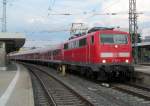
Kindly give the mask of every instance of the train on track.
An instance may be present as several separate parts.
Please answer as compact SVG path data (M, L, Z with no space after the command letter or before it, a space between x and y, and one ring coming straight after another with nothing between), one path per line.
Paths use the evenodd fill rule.
M95 78L99 80L109 80L120 79L129 80L133 77L134 69L133 65L132 64L133 57L132 56L132 44L131 42L129 33L123 31L115 30L112 28L107 28L95 27L91 29L90 29L87 34L77 34L70 38L65 42L55 46L42 49L35 49L18 53L12 53L8 55L9 59L14 60L33 63L40 64L45 64L57 68L61 69L62 66L65 66L66 71L77 71L81 74L88 77Z

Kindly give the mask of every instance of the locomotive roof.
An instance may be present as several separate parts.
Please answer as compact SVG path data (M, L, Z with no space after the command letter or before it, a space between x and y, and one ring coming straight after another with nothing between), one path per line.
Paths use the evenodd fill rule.
M102 30L114 30L114 28L102 27L95 27L91 28L89 31L88 29L88 33L94 32Z
M102 29L95 29L98 27L91 29L93 31L88 31L90 32L82 36L79 36L75 38L68 40L64 43L66 43L77 40L84 38L87 38L85 37L90 36L96 33L100 32L104 33L102 32L108 32L113 33L111 32L118 33L128 34L128 32L117 30L116 30L113 28L107 28L99 27Z

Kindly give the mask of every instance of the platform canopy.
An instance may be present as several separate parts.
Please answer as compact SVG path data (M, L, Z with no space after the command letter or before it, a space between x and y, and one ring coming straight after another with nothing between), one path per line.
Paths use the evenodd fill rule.
M12 33L4 32L0 32L0 42L5 42L6 46L6 52L8 53L19 50L24 44L25 42L25 35L21 33Z
M143 47L147 46L148 47L149 46L150 48L150 42L141 42L143 43L138 43L138 46L142 46Z

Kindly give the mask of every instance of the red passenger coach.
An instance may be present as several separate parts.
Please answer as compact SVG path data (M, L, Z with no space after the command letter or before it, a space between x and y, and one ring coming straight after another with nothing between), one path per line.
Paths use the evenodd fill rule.
M52 48L48 48L45 50L39 50L35 52L32 51L32 55L31 53L20 54L20 55L27 55L20 58L18 59L17 56L18 54L14 54L13 56L9 56L14 59L21 60L19 61L26 60L33 61L46 62L51 65L57 67L61 66L62 65L66 67L67 71L79 71L80 73L89 77L96 78L100 80L105 80L122 79L129 80L133 75L134 69L132 65L132 49L131 45L130 36L127 32L117 31L110 28L106 28L96 27L88 31L88 33L84 35L80 34L77 34L72 37L67 41L64 43ZM27 57L25 56L29 56L29 60Z

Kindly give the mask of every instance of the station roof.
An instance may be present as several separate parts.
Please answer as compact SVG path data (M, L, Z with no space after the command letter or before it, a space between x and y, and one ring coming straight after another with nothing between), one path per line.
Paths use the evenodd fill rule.
M143 43L138 43L138 46L150 46L150 42L141 42Z
M25 42L25 38L24 34L20 33L12 33L4 32L0 32L0 40L1 42L5 42L6 44L6 52L9 53L14 51L18 51L24 44Z
M143 42L139 43L135 46L142 47L142 48L145 47L150 47L150 42Z

